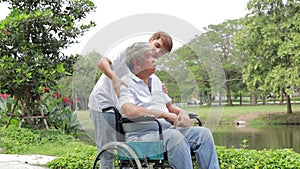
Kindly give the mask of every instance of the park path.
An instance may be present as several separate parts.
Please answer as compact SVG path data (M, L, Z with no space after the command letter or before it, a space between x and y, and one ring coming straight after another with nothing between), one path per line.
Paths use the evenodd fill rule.
M47 169L44 167L40 167L48 162L51 161L57 157L41 155L25 155L7 154L0 154L0 169Z

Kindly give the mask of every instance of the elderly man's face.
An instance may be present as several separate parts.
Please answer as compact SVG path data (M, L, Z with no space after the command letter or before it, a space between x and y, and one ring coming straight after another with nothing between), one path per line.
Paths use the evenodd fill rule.
M153 50L146 51L144 54L143 60L142 61L139 66L140 66L141 70L142 68L141 72L146 73L148 74L146 75L150 75L154 73L155 73L156 63L156 59L158 54L157 53L155 49L151 49Z

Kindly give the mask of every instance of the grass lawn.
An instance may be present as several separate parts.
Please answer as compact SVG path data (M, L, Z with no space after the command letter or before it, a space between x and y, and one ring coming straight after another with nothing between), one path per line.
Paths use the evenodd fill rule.
M204 120L208 118L208 116L211 116L216 115L220 117L222 123L231 123L240 118L242 118L251 121L254 123L260 122L261 118L268 120L264 122L271 122L272 120L276 120L275 124L276 123L286 123L288 118L288 120L295 119L297 119L296 122L300 123L300 104L293 104L291 109L295 112L292 114L286 114L287 109L287 105L273 105L243 106L222 106L224 107L218 106L190 106L180 107L182 108L189 112L196 112L199 114L200 118Z
M261 123L259 122L268 123L284 123L291 122L300 124L300 104L292 104L292 110L295 112L292 114L286 114L287 106L285 105L269 105L247 106L216 106L186 106L180 107L188 112L192 112L197 113L204 122L209 117L213 117L220 118L220 123L232 123L236 120L241 119L246 120L252 123ZM86 128L93 128L92 124L90 120L89 114L87 110L82 110L78 112L78 117L82 125Z

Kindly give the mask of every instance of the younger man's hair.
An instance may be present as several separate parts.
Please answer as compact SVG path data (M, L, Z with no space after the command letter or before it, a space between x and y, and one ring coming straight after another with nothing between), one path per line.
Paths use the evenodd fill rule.
M172 50L173 44L172 37L168 34L162 31L159 31L155 33L149 38L155 40L156 40L160 38L161 38L164 43L164 45L169 52Z

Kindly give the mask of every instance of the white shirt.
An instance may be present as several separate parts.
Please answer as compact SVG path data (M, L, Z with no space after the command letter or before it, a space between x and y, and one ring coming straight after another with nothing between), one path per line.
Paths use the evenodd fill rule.
M116 94L113 88L112 81L104 74L101 75L101 76L94 87L90 95L89 99L88 108L97 111L102 111L102 109L112 106L116 106L116 105L118 101ZM110 52L107 56L107 58L111 61L112 65L112 69L118 77L122 77L130 72L125 62L125 54L126 48L121 48L123 49L117 49L118 52Z
M149 109L155 109L161 111L168 112L168 110L166 106L166 104L172 101L170 97L162 91L162 83L158 77L154 74L153 74L149 77L150 89L147 87L143 80L142 80L130 72L127 76L126 74L122 79L128 86L128 88L124 86L121 86L120 96L119 101L119 110L124 104L129 103L131 103L137 106L143 107ZM137 130L141 132L152 131L152 130L156 131L157 129L157 125L152 123L149 127L149 125L144 125L139 127L135 126L134 130ZM159 120L163 128L164 129L168 128L172 125L168 122L163 118ZM132 131L133 128L129 129L127 129Z

